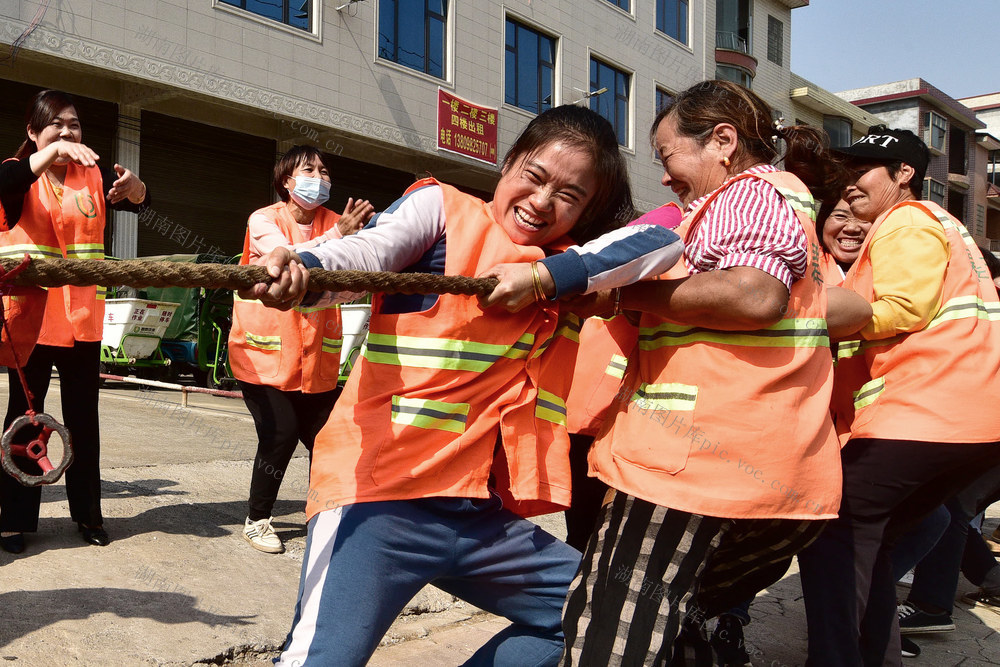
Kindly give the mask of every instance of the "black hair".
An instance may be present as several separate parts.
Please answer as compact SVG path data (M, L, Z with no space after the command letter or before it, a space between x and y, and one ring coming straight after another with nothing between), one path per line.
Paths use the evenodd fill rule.
M75 103L71 95L65 92L51 89L41 91L34 96L26 112L26 126L38 134L54 120L62 110L68 107L75 107ZM26 138L13 157L20 160L29 156L37 151L37 146L30 138Z
M607 120L592 110L574 105L563 105L547 110L533 119L510 147L502 162L502 170L504 174L520 161L530 157L551 143L560 142L582 149L591 155L597 188L570 234L574 241L581 243L593 239L607 231L623 226L633 218L635 213L630 188L628 172L613 128Z
M273 175L273 184L276 191L282 201L289 202L290 195L284 185L287 179L298 166L312 162L315 158L319 158L328 171L331 171L324 155L320 150L312 146L298 145L292 147L279 159L274 168Z
M1000 260L989 250L980 246L978 246L989 271L992 279L995 279L1000 276Z

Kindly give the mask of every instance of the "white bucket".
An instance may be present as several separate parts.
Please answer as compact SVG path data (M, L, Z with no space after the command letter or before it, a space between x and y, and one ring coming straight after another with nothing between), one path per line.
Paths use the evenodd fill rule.
M340 363L342 372L349 359L353 363L367 337L371 305L366 303L340 304L343 338Z

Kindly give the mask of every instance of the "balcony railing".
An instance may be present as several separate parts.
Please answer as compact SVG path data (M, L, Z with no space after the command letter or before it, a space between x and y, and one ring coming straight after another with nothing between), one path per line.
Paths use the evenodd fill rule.
M1000 251L1000 239L989 239L989 247L990 251L995 253Z
M749 54L748 41L740 37L737 33L724 31L717 31L716 36L716 48L731 50Z

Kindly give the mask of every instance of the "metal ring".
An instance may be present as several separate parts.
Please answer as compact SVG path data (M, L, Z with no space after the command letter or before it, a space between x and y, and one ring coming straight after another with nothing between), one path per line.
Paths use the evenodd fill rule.
M33 416L23 415L14 420L0 438L0 464L5 471L19 481L22 485L30 487L55 483L58 480L73 461L72 439L69 430L45 412ZM59 465L41 475L30 475L19 468L13 461L11 447L15 434L23 427L37 425L49 428L60 436L63 443L63 455ZM48 458L46 446L46 452L44 458Z

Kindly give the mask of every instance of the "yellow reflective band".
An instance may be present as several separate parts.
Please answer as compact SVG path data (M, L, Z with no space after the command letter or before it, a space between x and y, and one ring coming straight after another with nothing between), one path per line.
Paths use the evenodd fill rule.
M883 393L885 383L883 378L877 378L866 383L857 391L853 392L854 406L855 410L859 410L871 404Z
M510 346L451 339L425 338L369 333L364 354L369 362L403 366L461 371L482 372L490 368L493 363L504 357L523 358L527 353L524 347L523 336Z
M245 340L248 345L255 348L267 351L277 351L281 349L281 341L280 336L261 336L245 333Z
M664 347L671 347L700 342L746 347L807 348L829 346L829 338L825 318L801 319L788 318L764 329L749 331L724 331L666 323L653 327L641 327L639 331L639 348L648 351Z
M519 359L523 359L527 358L534 343L535 335L531 333L526 333L519 338L503 356L506 358Z
M948 321L971 318L976 318L989 321L1000 321L1000 303L994 302L985 302L976 295L953 298L945 303L926 327L928 329Z
M342 339L334 339L323 337L321 348L323 352L338 354L340 354L342 347Z
M60 248L51 246L27 244L19 244L0 247L0 257L7 258L11 257L21 259L25 253L29 254L32 258L62 258L63 254Z
M645 409L668 411L676 410L691 411L695 409L698 390L697 386L675 383L658 383L654 384L642 383L633 396L633 400L641 407Z
M941 222L945 229L953 229L958 231L967 246L973 246L977 244L964 225L955 223L950 217L940 213L935 213L935 217Z
M853 340L849 341L840 341L837 346L837 358L838 360L855 356L861 354L863 350L862 341L858 340Z
M108 291L107 287L97 286L96 293L96 298L99 300L106 300Z
M292 310L301 314L306 314L306 315L319 312L337 310L337 305L332 304L321 306L295 306Z
M552 393L539 388L536 401L535 417L553 423L566 426L566 420L567 408L564 400Z
M613 355L605 371L606 374L619 379L622 379L627 366L627 358L620 355Z
M559 319L561 320L553 336L563 336L575 342L579 343L579 337L583 322L582 318L572 313L566 313Z
M66 247L66 254L67 258L76 259L104 259L104 243L93 243L91 244L68 244Z
M466 403L449 403L438 401L408 398L392 395L391 419L394 423L421 428L439 430L460 434L465 431L470 406Z
M788 189L780 187L775 187L778 191L788 202L794 210L805 213L814 223L816 220L818 207L817 206L815 200L810 193Z

